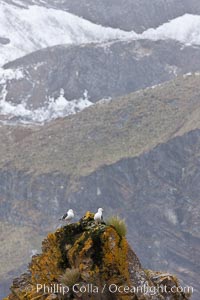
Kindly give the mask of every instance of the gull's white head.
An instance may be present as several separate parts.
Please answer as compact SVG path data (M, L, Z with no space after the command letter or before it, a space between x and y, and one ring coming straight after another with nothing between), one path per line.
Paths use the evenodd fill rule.
M101 213L103 212L103 208L98 208L98 212L102 212Z
M70 209L69 208L68 213L74 213L73 210L74 209Z

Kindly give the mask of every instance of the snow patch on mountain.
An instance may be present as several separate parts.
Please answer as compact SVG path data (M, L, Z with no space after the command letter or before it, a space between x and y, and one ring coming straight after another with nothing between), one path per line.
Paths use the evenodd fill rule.
M9 84L11 84L13 80L16 81L23 79L26 75L22 69L6 69L0 68L0 115L6 123L22 123L26 124L33 123L38 123L42 124L44 123L60 117L64 117L75 114L94 104L89 100L88 92L86 90L82 98L69 101L64 97L65 93L64 89L60 89L60 95L55 99L50 96L43 106L36 109L27 106L26 99L23 99L20 104L16 104L11 101L7 101L8 89ZM38 65L35 66L37 69Z
M0 68L0 84L5 84L10 80L15 80L13 79L17 80L22 79L24 76L23 70L21 69L6 69Z
M0 44L0 66L8 62L40 49L61 44L70 44L99 43L118 40L133 40L148 39L152 40L167 39L173 39L185 44L191 45L195 44L200 45L200 15L195 15L187 14L172 20L162 25L155 29L151 28L140 34L136 34L134 31L128 32L118 29L108 28L98 25L79 17L65 11L36 5L31 5L26 7L20 6L24 3L19 0L15 0L15 4L18 4L19 6L0 0L0 37L11 42Z
M155 40L162 40L171 39L176 40L184 44L189 45L200 45L200 16L198 15L197 15L186 14L182 16L174 19L162 25L155 29L151 28L142 33L140 36L141 37L145 39Z
M25 102L19 104L15 104L11 102L6 101L6 97L7 93L6 86L4 86L3 90L0 96L0 116L6 116L6 123L13 123L34 124L38 123L43 125L44 123L60 117L65 117L79 112L94 104L88 99L88 91L84 91L84 96L77 100L68 101L64 96L64 89L61 88L60 95L57 99L51 98L45 104L45 106L32 110L28 108Z
M0 37L9 39L11 43L4 45L0 45L0 66L8 62L32 52L47 47L62 44L78 44L107 41L111 40L131 38L136 38L138 35L134 32L126 32L120 29L106 28L100 25L93 24L92 22L85 20L70 13L60 10L34 5L26 8L17 6L0 1Z

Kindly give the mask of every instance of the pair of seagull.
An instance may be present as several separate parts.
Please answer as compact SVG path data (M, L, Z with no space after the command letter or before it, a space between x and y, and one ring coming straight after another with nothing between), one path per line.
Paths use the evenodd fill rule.
M63 220L69 222L74 218L74 211L71 209L69 209L68 212L61 217L60 220ZM97 224L101 222L103 219L102 212L103 214L103 209L101 208L99 208L97 212L96 214L95 212L94 219L95 223L97 223Z

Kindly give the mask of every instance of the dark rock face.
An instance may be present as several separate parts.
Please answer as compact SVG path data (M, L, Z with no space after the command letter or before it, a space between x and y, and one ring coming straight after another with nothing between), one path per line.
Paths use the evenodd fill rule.
M179 137L166 144L158 146L154 150L135 159L127 159L119 162L112 166L105 167L88 177L84 179L82 184L83 188L80 192L73 195L74 199L78 198L82 201L90 201L90 206L100 204L109 210L110 202L117 213L123 214L127 219L130 230L130 237L132 241L137 240L135 247L136 253L140 253L143 264L151 268L157 267L174 272L179 274L185 282L191 282L198 291L198 285L196 279L200 277L198 264L200 260L198 248L200 244L199 225L199 210L200 212L199 198L200 192L198 183L200 178L199 167L198 154L200 150L200 131L198 130L187 134L183 137ZM152 258L146 260L147 256ZM173 241L176 246L172 245Z
M46 223L45 218L49 219L54 215L54 222L57 223L58 218L56 218L61 212L59 207L66 207L66 201L65 196L68 185L68 179L61 174L54 174L42 175L34 178L29 174L25 172L21 172L14 170L6 169L0 173L0 181L2 184L0 190L1 199L0 208L1 206L0 214L1 220L9 221L15 224L23 225L41 226L43 234L47 229L49 225ZM25 204L20 214L11 204L20 202L21 201L26 201L26 206ZM30 210L37 215L39 211L38 218L30 220L30 217L28 213ZM43 214L44 204L46 205L45 214ZM25 216L21 219L21 213ZM48 189L45 188L49 185Z
M0 37L0 44L5 45L10 43L10 40L7 38Z
M49 0L44 1L38 0L34 1L30 0L22 0L20 5L37 4L44 6L57 8L65 10L98 24L111 27L124 29L125 30L134 30L138 32L141 32L150 27L156 27L172 19L187 13L200 14L200 4L198 0L150 0L152 1L146 0L104 0L100 1L96 0L86 0L82 1L76 0L67 0L63 1L57 0ZM5 1L20 6L15 1L9 0Z
M200 70L199 53L199 47L184 47L179 43L172 41L162 41L154 42L143 40L144 41L123 42L109 43L102 45L85 45L81 47L77 46L63 47L65 46L54 47L39 51L24 57L6 65L5 68L9 68L13 69L20 68L24 73L24 79L7 81L6 88L8 92L6 97L7 101L18 103L26 100L28 106L34 108L43 106L49 97L58 97L61 88L65 88L65 96L68 100L77 99L83 96L84 90L88 90L90 101L95 102L103 98L120 96L148 86L152 86L173 78L178 74L188 73L187 72Z
M144 267L155 268L176 273L187 284L191 285L198 291L199 265L200 258L198 249L200 244L199 228L200 194L199 188L200 170L199 166L200 140L200 130L195 130L181 137L175 138L169 142L156 147L155 149L136 158L124 159L110 166L105 166L88 176L81 178L77 186L69 186L68 179L60 174L51 175L47 174L37 178L15 171L1 172L1 187L5 184L4 177L7 182L11 182L10 187L11 192L14 187L21 186L22 188L17 198L24 204L20 214L14 206L16 199L6 192L9 188L1 189L1 199L5 199L1 204L1 213L3 210L2 218L9 218L10 222L15 222L23 225L27 224L48 230L68 206L76 209L79 216L88 209L95 211L100 205L106 209L105 216L115 213L125 217L129 228L129 240L140 257ZM32 207L38 214L36 219L26 218L26 212ZM199 299L198 293L193 298Z

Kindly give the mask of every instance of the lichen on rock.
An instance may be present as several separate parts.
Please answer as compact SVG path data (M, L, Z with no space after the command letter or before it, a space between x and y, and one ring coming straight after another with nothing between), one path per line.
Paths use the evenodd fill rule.
M159 288L165 284L169 288L174 285L178 286L178 281L175 276L143 269L136 255L130 247L125 237L120 236L113 226L107 225L103 222L100 224L95 224L94 219L94 214L87 212L85 216L78 222L60 228L54 233L50 233L43 242L42 247L42 253L33 257L27 273L21 275L21 277L14 280L11 289L11 294L3 300L40 300L63 299L109 299L126 300L130 299L135 300L161 299L180 300L189 298L182 293L167 294L162 292ZM143 293L141 288L144 283L150 287L154 287L157 291L153 294L149 293ZM115 287L120 287L120 290L112 292ZM138 289L133 291L133 287Z

